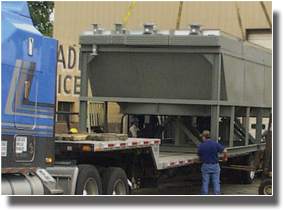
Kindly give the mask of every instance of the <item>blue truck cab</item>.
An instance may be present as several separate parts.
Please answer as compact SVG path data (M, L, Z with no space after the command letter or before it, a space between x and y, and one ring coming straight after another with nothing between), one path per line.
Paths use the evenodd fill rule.
M28 8L27 2L18 2L1 2L1 52L1 146L2 177L8 174L34 172L39 168L44 168L53 166L54 158L54 129L56 78L57 40L48 37L44 37L34 26Z

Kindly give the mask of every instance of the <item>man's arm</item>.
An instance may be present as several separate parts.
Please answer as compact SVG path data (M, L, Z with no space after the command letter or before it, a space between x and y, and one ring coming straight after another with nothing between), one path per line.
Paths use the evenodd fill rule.
M218 144L218 152L221 153L221 151L224 155L224 157L227 157L228 156L228 152L226 148L224 148L219 142Z
M137 136L137 132L133 126L131 126L129 130L130 130L132 137L136 138Z
M227 157L228 156L228 152L226 148L223 150L224 157Z
M201 151L201 146L199 146L197 154L199 162L200 161L202 161L202 157L200 156L202 156Z

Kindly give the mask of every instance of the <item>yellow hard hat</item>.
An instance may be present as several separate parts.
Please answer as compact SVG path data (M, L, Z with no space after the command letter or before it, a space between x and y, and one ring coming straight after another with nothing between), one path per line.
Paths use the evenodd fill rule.
M70 132L74 133L78 133L78 130L76 128L72 128L71 127Z

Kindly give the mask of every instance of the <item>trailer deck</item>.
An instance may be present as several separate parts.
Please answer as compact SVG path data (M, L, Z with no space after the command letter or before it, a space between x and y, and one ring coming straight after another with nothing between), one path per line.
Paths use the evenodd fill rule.
M129 138L125 140L100 141L78 140L75 139L71 141L56 140L56 144L60 151L77 152L91 152L96 153L101 152L105 152L134 149L151 148L152 153L155 164L157 170L163 170L171 168L200 163L197 156L197 151L195 148L186 150L185 152L183 148L178 148L183 151L167 151L162 149L160 139L134 138ZM252 145L248 146L228 148L229 157L233 157L247 155L252 152L255 152L259 150L258 145ZM265 143L261 145L262 151L265 147ZM221 153L219 156L220 160L222 157Z

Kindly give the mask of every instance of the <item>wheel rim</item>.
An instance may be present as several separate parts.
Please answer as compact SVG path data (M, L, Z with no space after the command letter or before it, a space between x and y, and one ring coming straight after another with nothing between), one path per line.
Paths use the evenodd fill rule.
M116 195L126 195L126 187L124 183L121 179L120 179L116 181L113 187L113 193L111 194Z
M255 176L255 171L250 171L250 178L253 180Z
M253 180L255 176L255 171L250 171L250 179ZM254 167L255 167L255 163L253 159L251 162L251 166Z
M88 179L85 183L83 190L83 195L98 195L98 185L95 179L91 177L91 178Z
M264 187L264 194L267 195L272 195L272 186L270 185L268 185Z

